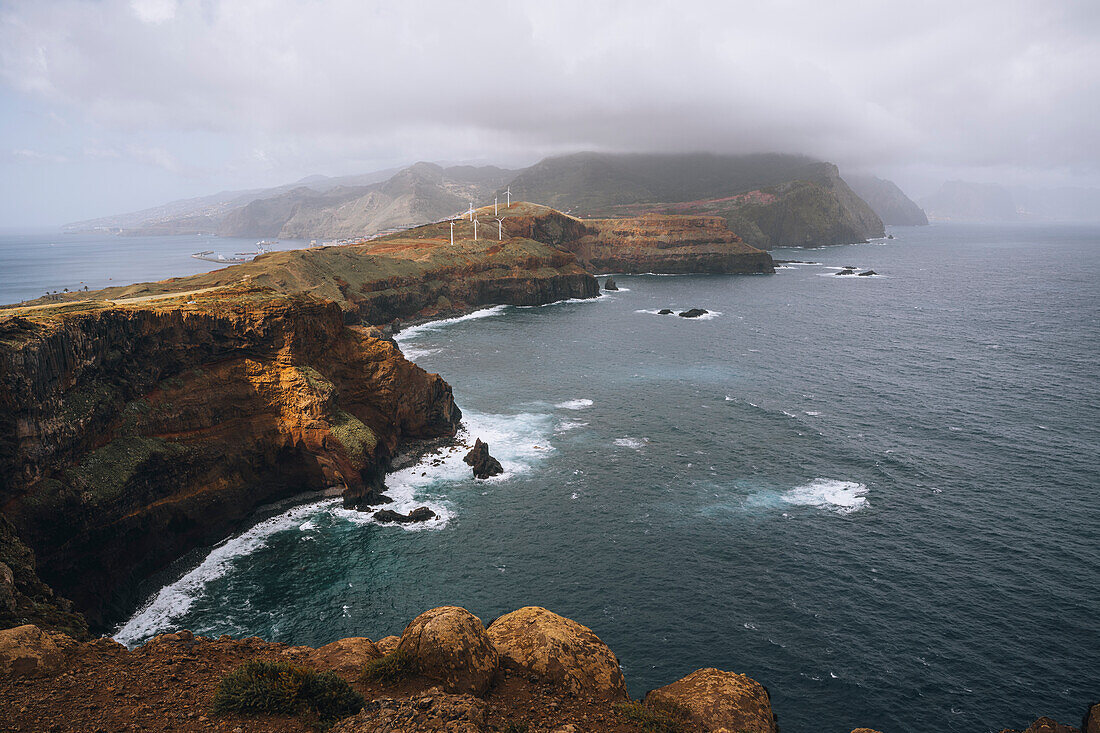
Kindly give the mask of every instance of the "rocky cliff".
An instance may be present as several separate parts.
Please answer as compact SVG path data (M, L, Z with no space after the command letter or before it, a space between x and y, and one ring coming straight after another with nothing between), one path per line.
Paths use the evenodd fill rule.
M138 600L128 595L138 581L196 546L214 542L239 526L260 505L298 493L329 488L342 492L348 506L363 502L381 486L388 458L401 440L454 434L460 417L447 384L405 360L395 346L345 322L338 305L308 296L278 294L266 289L233 288L154 305L89 305L76 312L32 311L0 321L0 430L11 437L0 460L4 488L0 502L23 540L36 550L41 578L77 603L95 625Z

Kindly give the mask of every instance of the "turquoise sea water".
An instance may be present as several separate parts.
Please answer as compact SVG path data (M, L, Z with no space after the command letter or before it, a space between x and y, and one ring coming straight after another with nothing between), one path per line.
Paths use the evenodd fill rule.
M896 240L815 250L778 251L776 257L815 261L766 276L616 276L622 291L590 301L531 308L500 307L452 323L416 328L401 336L407 355L448 379L466 416L466 438L483 437L508 473L477 483L454 451L442 466L423 465L388 477L401 511L428 503L442 518L416 529L377 525L329 500L275 508L251 530L182 561L116 635L132 644L160 630L184 627L206 635L252 635L315 646L348 635L392 635L427 607L459 603L488 621L522 605L540 604L588 625L617 652L634 696L707 665L742 672L768 685L784 733L846 732L860 725L893 732L996 731L1046 715L1074 723L1100 691L1100 360L1100 231L1095 228L938 226L894 229ZM694 321L654 314L663 307L706 307L712 316ZM836 267L876 269L881 278L836 277Z

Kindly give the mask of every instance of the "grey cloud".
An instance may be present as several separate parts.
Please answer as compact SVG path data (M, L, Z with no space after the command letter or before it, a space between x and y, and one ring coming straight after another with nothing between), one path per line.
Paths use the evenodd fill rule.
M123 131L196 131L223 136L246 151L225 164L255 170L313 172L342 160L408 160L434 157L491 159L577 149L632 150L792 151L820 156L857 168L1071 171L1094 178L1100 169L1100 13L1095 2L994 0L869 3L863 1L746 3L710 2L399 3L183 0L16 2L0 13L0 74L11 88L78 112L95 124Z

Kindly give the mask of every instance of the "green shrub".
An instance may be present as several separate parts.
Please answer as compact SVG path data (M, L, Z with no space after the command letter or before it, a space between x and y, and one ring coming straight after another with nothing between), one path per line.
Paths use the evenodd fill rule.
M616 706L621 716L648 733L684 733L689 730L690 712L682 706L675 703L655 702L651 706L646 706L639 702L621 703Z
M214 713L234 713L246 715L267 714L299 714L316 717L325 728L336 720L357 713L363 706L365 700L333 672L320 672L288 662L249 661L222 678L214 699L213 708Z
M394 683L413 676L417 673L416 658L410 653L401 649L396 649L391 653L379 658L372 660L366 664L361 674L361 680L371 682Z

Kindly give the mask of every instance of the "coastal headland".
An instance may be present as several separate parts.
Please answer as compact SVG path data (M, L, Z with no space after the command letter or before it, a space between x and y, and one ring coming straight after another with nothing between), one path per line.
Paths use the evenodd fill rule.
M29 562L0 559L19 571L9 625L29 622L73 632L77 624L70 607L46 594L51 587L99 630L134 607L136 583L196 547L211 544L241 527L259 506L306 492L337 491L349 508L381 505L385 471L399 445L454 435L461 418L447 383L406 360L389 338L405 322L450 316L494 304L535 305L600 294L591 267L716 272L771 272L771 256L740 243L716 218L652 217L625 221L621 263L615 260L617 223L580 221L544 207L515 202L500 225L483 211L477 240L470 220L449 222L436 223L361 244L264 254L247 263L191 277L76 294L0 311L0 477L9 544L37 555L37 574L27 572Z
M222 679L247 662L281 663L336 674L366 701L361 712L336 723L334 730L759 731L779 731L766 687L734 672L704 668L631 703L615 655L587 627L541 609L522 609L488 624L453 606L430 610L412 620L401 637L341 639L317 650L250 639L204 639L183 631L164 634L133 650L94 636L136 605L135 585L191 550L214 543L246 525L260 506L308 492L338 492L348 507L368 510L380 502L386 472L395 453L417 441L453 437L461 419L448 384L404 358L391 336L407 322L452 316L493 304L533 305L600 295L595 272L769 273L772 257L743 243L715 216L642 216L623 219L581 220L535 204L514 204L499 225L481 208L477 240L470 220L444 221L360 244L260 255L255 261L207 274L70 295L0 311L0 718L17 730L173 729L178 730L307 730L320 721L287 713L212 713ZM1074 733L1077 729L1040 718L1028 732ZM394 675L372 677L380 659ZM1083 729L1095 733L1100 713L1093 713Z

